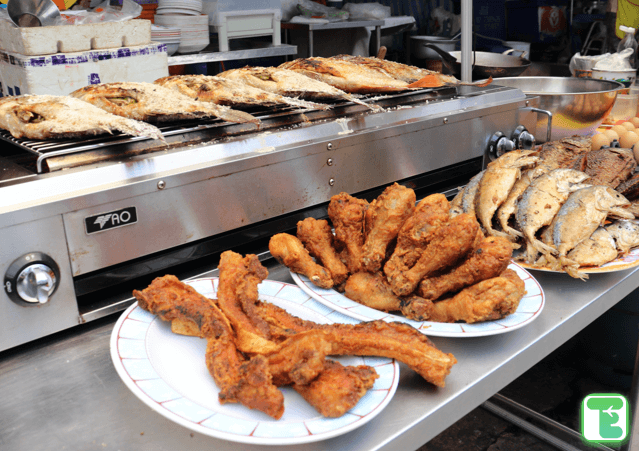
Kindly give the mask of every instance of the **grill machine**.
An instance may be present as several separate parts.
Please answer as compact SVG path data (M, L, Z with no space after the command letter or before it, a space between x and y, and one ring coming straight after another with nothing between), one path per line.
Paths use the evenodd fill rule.
M0 130L0 139L7 141L0 156L0 271L5 287L0 293L0 316L6 320L0 331L0 351L124 309L131 303L131 288L144 288L155 276L170 273L182 276L215 267L217 255L227 249L258 254L273 233L293 230L297 221L309 216L326 217L326 206L332 196L342 191L371 200L394 181L415 189L419 197L434 192L452 192L479 171L501 135L500 149L513 147L508 139L523 126L535 134L536 98L528 98L519 90L492 85L485 88L447 87L368 99L386 109L375 113L363 106L348 102L336 103L330 111L306 111L270 108L251 112L263 121L259 130L248 124L231 124L218 120L190 122L162 127L168 146L153 140L126 137L119 135L79 140L49 142L17 140Z

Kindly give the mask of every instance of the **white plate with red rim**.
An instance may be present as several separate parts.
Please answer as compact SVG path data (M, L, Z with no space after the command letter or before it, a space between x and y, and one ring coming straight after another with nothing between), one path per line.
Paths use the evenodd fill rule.
M219 404L218 390L205 364L206 340L173 334L168 323L147 312L134 303L120 317L114 327L110 342L111 358L118 374L129 389L150 408L172 421L201 434L241 443L267 445L285 445L315 442L347 433L367 423L383 410L393 397L399 381L399 364L392 359L380 357L360 357L348 356L333 358L346 365L368 365L374 367L379 376L374 385L362 398L355 407L339 418L324 418L290 387L283 387L285 411L281 420L276 420L259 411L251 410L239 404ZM267 280L258 285L260 299L278 305L297 317L323 324L336 322L355 323L359 322L334 312L312 298L295 285ZM217 278L205 278L186 282L206 297L214 297L217 289Z
M520 302L516 312L502 319L471 324L461 323L442 323L427 321L415 321L398 314L393 314L374 309L358 303L333 289L323 289L316 286L304 276L291 272L292 278L301 289L316 300L340 313L363 321L382 320L391 322L396 321L407 323L426 335L448 337L473 337L494 335L509 332L528 325L540 315L545 303L545 296L542 288L538 281L527 271L516 263L511 263L508 267L516 272L525 283L526 293Z

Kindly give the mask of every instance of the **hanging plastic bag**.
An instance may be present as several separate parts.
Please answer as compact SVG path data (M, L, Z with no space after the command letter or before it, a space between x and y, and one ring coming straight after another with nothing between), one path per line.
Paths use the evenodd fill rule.
M379 3L348 3L341 9L350 12L350 20L380 20L391 16L391 9L389 6L385 6Z
M123 0L121 8L112 6L109 0L106 0L90 10L68 11L64 11L61 16L56 25L75 25L91 23L110 22L116 22L129 20L140 16L143 10L142 6L131 0Z

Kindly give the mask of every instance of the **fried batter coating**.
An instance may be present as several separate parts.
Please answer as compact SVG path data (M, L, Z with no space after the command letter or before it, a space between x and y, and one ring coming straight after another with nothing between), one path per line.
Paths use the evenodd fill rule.
M267 356L270 370L273 375L273 383L278 386L288 385L293 383L301 385L308 384L322 372L326 363L325 358L331 350L331 346L328 341L329 335L321 330L311 330L290 337L281 345L281 349Z
M269 250L271 254L277 261L286 266L292 271L303 275L307 277L317 286L321 288L332 288L334 284L331 275L327 269L314 262L309 253L299 239L292 235L284 233L280 233L271 237L269 244Z
M416 295L410 295L401 299L401 303L400 305L402 314L407 318L417 321L426 321L430 319L433 313L434 308L434 304L432 300L423 298Z
M399 272L409 269L415 264L434 235L435 231L449 220L450 205L444 194L433 194L421 200L417 205L413 214L402 225L397 238L397 243L393 253L384 266L384 273L390 277Z
M324 369L321 374L308 385L296 384L292 387L324 417L336 418L341 416L356 405L369 389L373 387L375 381L379 376L373 368L364 365L355 367L342 365L337 361L327 360Z
M421 280L431 274L450 267L468 254L473 247L479 228L479 224L473 215L466 213L452 218L448 223L438 228L416 264L408 270L387 277L395 294L399 296L408 296L414 291Z
M371 203L365 215L365 229L366 237L362 254L362 268L369 272L375 272L379 270L386 255L387 248L392 240L396 238L402 225L415 209L416 196L412 189L394 183L385 189L382 194Z
M400 299L394 295L390 286L385 277L380 271L373 274L366 272L360 272L350 276L346 282L345 289L345 296L359 303L375 309L388 312L400 310Z
M276 351L277 347L273 342L269 341L268 330L263 320L254 314L254 306L258 301L258 292L257 285L268 276L268 271L261 264L256 255L249 254L245 257L232 251L227 251L222 253L220 257L219 270L218 305L231 324L235 332L237 340L236 345L240 351L251 353L266 353Z
M446 354L441 351L424 335L411 326L403 323L379 321L364 322L357 324L337 324L323 325L301 319L289 314L284 310L270 303L261 303L258 308L259 315L272 326L271 333L275 335L280 334L287 334L292 335L308 330L319 329L327 332L331 335L328 340L332 346L330 354L337 355L382 356L395 359L404 363L419 374L427 381L437 386L444 387L446 378L452 367L457 361L452 354Z
M468 323L472 323L500 319L516 311L520 301L525 293L525 284L514 271L507 269L500 276L482 281L461 291L451 298L433 303L433 310L429 320L437 322L447 322L464 321Z
M455 292L483 280L496 277L506 269L512 257L512 247L508 239L501 237L488 237L481 242L478 248L474 249L467 258L449 272L437 277L427 278L420 282L418 292L419 296L435 301L447 292Z
M297 236L312 256L329 271L334 285L341 285L347 278L349 273L348 269L338 256L333 245L333 236L331 228L326 220L319 220L309 217L297 223Z
M254 361L246 362L244 357L236 348L234 334L229 321L215 304L200 294L194 289L178 280L175 276L168 275L161 278L157 278L143 291L134 290L133 294L137 300L140 307L158 316L165 321L181 320L194 324L199 329L200 337L207 338L206 365L220 391L218 396L220 403L240 403L252 409L257 409L275 418L280 418L284 412L283 395L271 382L271 377L265 358L260 356Z
M355 273L361 271L361 260L364 242L364 223L365 213L369 206L368 202L363 199L358 199L343 192L331 197L328 207L328 214L335 231L335 244L345 247L341 255L346 265L351 273Z

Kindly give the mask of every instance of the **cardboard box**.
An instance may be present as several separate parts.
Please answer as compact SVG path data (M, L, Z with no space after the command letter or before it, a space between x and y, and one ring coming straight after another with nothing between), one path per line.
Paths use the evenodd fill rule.
M168 57L165 44L153 43L147 45L81 52L40 56L30 56L7 52L0 50L0 95L40 94L55 95L66 95L73 91L90 84L114 82L152 82L161 77L168 76Z

